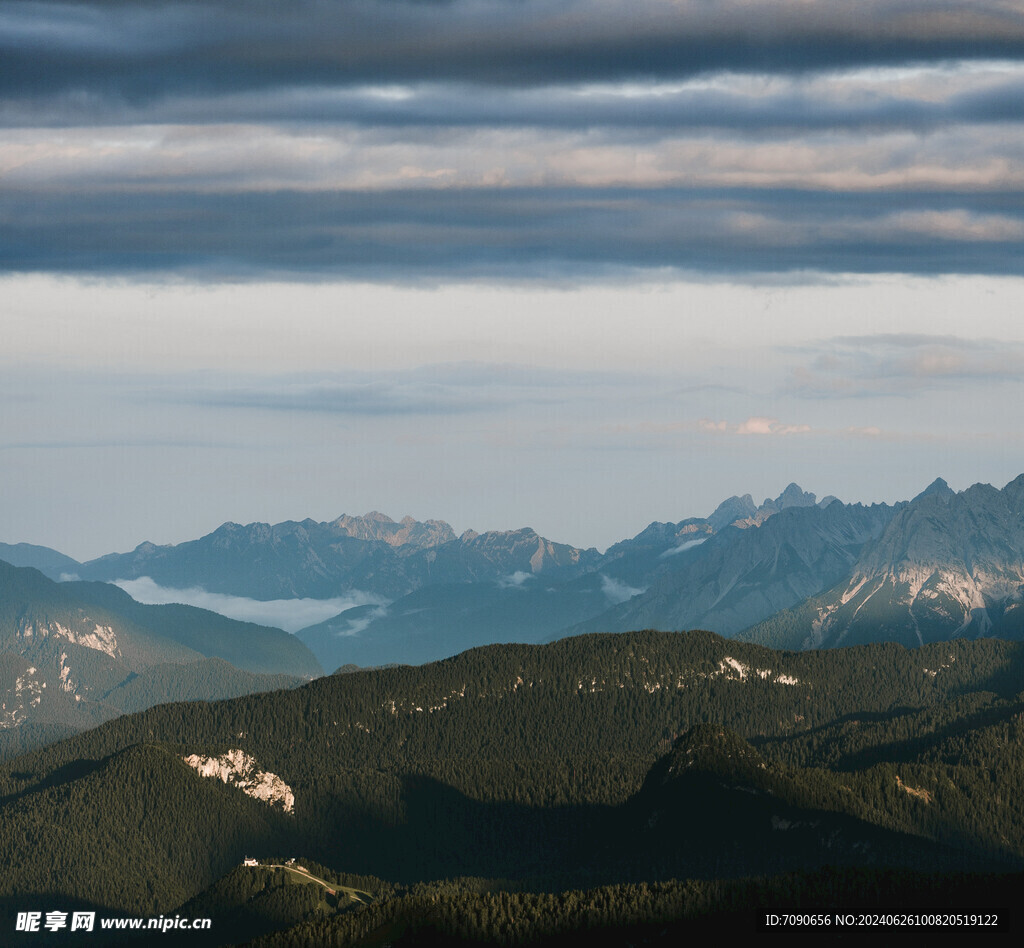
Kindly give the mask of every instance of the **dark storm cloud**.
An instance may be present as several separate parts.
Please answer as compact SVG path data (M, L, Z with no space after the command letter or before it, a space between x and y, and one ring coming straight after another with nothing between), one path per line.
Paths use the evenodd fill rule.
M1024 258L1024 193L924 192L850 193L777 189L453 188L435 190L347 192L60 194L22 191L0 204L0 270L152 274L171 269L192 276L325 278L340 277L415 281L439 278L564 277L669 269L714 272L812 270L858 272L965 273L1017 274Z
M133 103L175 94L302 86L457 81L513 86L660 77L682 77L719 70L798 72L804 70L980 58L1020 58L1024 52L1024 16L1015 6L988 0L971 3L907 0L749 3L733 0L683 2L560 0L518 3L507 0L452 0L438 3L359 0L281 3L276 0L190 3L94 2L73 3L9 2L0 11L0 83L7 93L94 93Z
M438 281L453 279L616 277L635 272L882 271L1019 273L1024 229L1021 123L1024 99L1024 10L1000 0L772 0L437 0L213 0L190 2L6 0L0 11L0 271L187 276L199 280L267 278ZM345 410L396 410L391 396L330 395Z
M796 81L771 90L686 88L642 96L621 95L613 90L558 88L497 91L483 86L429 85L407 89L390 96L374 89L290 88L203 97L175 96L153 103L130 103L101 96L61 95L53 98L32 93L0 101L0 124L11 126L62 126L144 124L199 124L229 121L240 123L272 122L291 126L352 125L410 134L410 130L464 128L532 127L542 129L602 129L609 136L647 140L688 130L721 129L758 134L768 131L795 133L834 129L911 130L924 131L945 125L1019 122L1024 116L1024 79L1014 76L976 90L938 95L923 82L920 89L902 93L878 91L855 97L841 87L825 91Z

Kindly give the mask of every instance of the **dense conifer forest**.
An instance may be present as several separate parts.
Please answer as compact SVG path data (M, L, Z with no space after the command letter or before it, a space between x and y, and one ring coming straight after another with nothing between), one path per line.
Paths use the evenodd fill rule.
M1024 866L1024 818L1017 807L1024 785L1024 645L992 640L945 643L909 650L897 645L875 645L824 652L780 652L703 633L641 633L575 637L545 646L489 646L427 666L345 672L297 688L229 700L163 705L124 717L11 762L0 774L0 897L12 911L59 900L113 913L200 913L215 919L214 944L232 944L260 935L271 945L380 943L376 933L391 927L411 944L462 943L542 944L572 929L674 927L749 903L753 886L812 904L886 897L877 880L895 871L911 895L941 903L952 879L966 873L1019 873ZM183 757L243 752L295 794L293 811L252 798L235 785L199 776ZM372 893L372 901L351 904L239 868L244 855L261 859L298 857L325 878ZM976 891L995 893L1004 882L988 880Z

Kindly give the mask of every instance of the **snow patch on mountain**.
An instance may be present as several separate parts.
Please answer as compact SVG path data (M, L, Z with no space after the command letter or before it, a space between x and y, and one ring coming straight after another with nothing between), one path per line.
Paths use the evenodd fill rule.
M955 655L951 654L948 657L948 663L946 662L941 663L937 669L923 668L923 673L933 678L937 677L938 673L951 667L956 660Z
M198 755L187 756L182 759L203 777L217 778L255 799L280 808L286 813L293 814L295 798L292 789L278 776L270 772L259 770L256 760L239 749L232 749L217 757Z
M844 605L850 601L863 587L870 579L865 576L858 581L855 579L847 590L843 594L840 600L840 604Z

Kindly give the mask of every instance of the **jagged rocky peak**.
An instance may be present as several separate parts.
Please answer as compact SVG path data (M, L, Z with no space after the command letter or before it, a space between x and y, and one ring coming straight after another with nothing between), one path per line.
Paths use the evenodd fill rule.
M927 487L923 491L913 498L912 503L916 502L928 496L933 496L946 502L956 495L943 478L938 477Z
M877 541L864 547L844 591L821 603L808 644L815 647L876 641L881 635L910 646L950 638L997 634L1024 586L1024 547L1023 486L1013 482L1001 491L987 484L977 484L957 494L940 477L908 504L902 505Z
M532 528L524 527L516 530L504 531L489 531L482 534L467 532L460 538L460 542L475 553L495 562L517 561L534 573L546 572L564 567L581 567L589 562L596 562L599 557L595 549L583 550L564 544L554 542L540 535Z
M639 533L630 539L621 541L608 547L606 555L613 558L638 549L654 550L666 556L674 554L697 545L713 533L714 529L708 520L703 518L688 518L677 523L656 521L652 522Z
M1016 497L1024 494L1024 473L1022 473L1008 483L1003 490L1010 496Z
M673 523L654 521L632 539L633 542L638 543L652 542L658 544L671 541L675 538L677 531L677 525Z
M133 553L140 554L150 554L155 553L162 549L166 549L167 545L161 546L148 541L142 541L133 551ZM237 526L233 524L225 524L221 529L230 526Z
M771 516L786 508L795 507L813 507L817 502L815 493L803 491L796 483L790 483L776 499L766 498L763 504L756 506L750 494L732 497L725 501L709 516L708 521L716 532L727 526L734 526L742 528L759 526Z
M421 522L407 515L399 522L378 511L372 511L362 516L352 516L344 514L331 523L332 527L352 538L371 541L381 541L395 547L409 545L421 549L456 540L456 536L451 526L444 521L432 520Z
M805 492L795 483L790 483L774 502L766 499L764 506L772 504L779 510L791 507L816 506L816 495L811 492Z
M977 484L959 493L954 492L940 477L896 515L875 549L866 551L862 558L864 565L872 568L866 575L901 566L936 569L974 574L988 583L1009 567L1016 575L1024 566L1024 525L1012 481L1002 492L988 484ZM937 507L941 507L941 516L936 517Z
M278 528L301 526L293 523L274 525L264 522L253 522L244 525L229 521L222 524L214 531L202 540L211 540L218 548L229 548L239 543L255 543L266 542L271 539ZM175 546L156 547L149 543L148 549L137 548L136 553L142 552L149 556L161 550L171 552L175 551ZM180 546L188 547L188 542ZM188 541L194 543L198 541Z
M731 524L754 516L758 510L750 494L741 496L733 496L722 502L707 519L716 532Z

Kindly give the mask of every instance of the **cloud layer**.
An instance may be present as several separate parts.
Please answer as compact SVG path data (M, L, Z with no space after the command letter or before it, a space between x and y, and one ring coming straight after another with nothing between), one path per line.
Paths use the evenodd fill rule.
M827 271L1019 274L1024 244L1024 196L959 191L870 194L791 189L576 188L572 187L328 192L283 191L224 194L177 192L52 193L26 190L11 196L0 210L0 266L11 270L141 274L174 270L197 279L337 276L386 280L502 278L506 276L563 277L638 272Z
M745 0L662 2L655 0L538 0L527 5L498 0L456 0L446 3L370 0L281 3L268 0L152 4L136 0L40 2L6 2L0 26L7 84L19 91L88 91L132 100L154 98L185 88L202 92L302 85L464 81L505 86L545 85L567 81L686 76L717 71L791 71L923 61L1015 57L1024 41L1024 18L1016 5L990 0L869 0L853 7L839 0L752 2Z
M3 539L49 543L85 557L149 540L185 540L221 522L334 516L343 509L418 510L468 528L534 527L579 545L611 543L651 522L705 513L731 492L775 496L789 481L852 499L909 497L940 473L953 483L1004 482L1020 473L1020 305L1024 251L1024 9L1003 0L223 0L8 0L0 5L0 295L3 299L5 415L0 433Z
M498 1L249 3L15 2L0 10L0 188L0 268L11 271L188 275L191 279L352 278L376 280L565 278L567 274L792 272L1019 273L1024 239L1024 14L1013 3L936 0L839 2L545 0L527 5Z
M271 626L293 633L337 615L350 608L369 604L380 605L382 601L377 597L353 589L348 595L325 600L303 599L262 601L220 593L209 592L199 587L180 589L161 586L149 577L141 577L133 580L123 579L114 582L137 601L147 604L184 604L206 609L237 620Z

